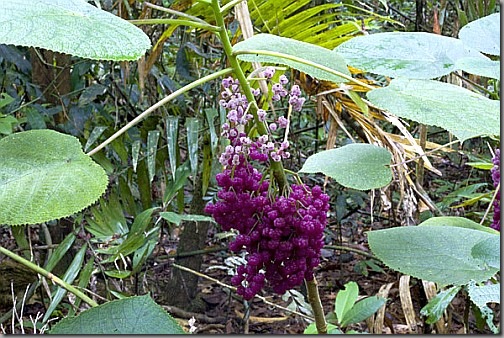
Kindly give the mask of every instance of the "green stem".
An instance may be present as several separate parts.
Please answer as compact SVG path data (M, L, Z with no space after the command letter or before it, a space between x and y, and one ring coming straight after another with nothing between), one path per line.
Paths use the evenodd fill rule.
M218 32L220 28L209 24L205 24L188 20L162 18L161 18L159 19L147 19L129 20L129 22L135 25L143 25L148 24L152 25L157 24L172 24L188 26L203 29L214 32Z
M15 240L17 245L23 254L25 258L30 258L30 246L27 238L26 231L26 227L24 226L12 226L11 228L12 234Z
M58 277L37 265L14 253L0 245L0 253L1 253L22 264L54 282L55 283L69 292L80 298L91 306L95 307L99 305L97 303L82 292L73 286L67 283Z
M214 73L199 79L177 90L150 107L139 115L134 119L123 127L118 131L112 135L106 140L91 151L86 154L91 156L99 151L112 142L129 129L138 123L144 118L157 109L163 105L174 99L178 96L202 84L220 77L232 72L232 68L227 68Z
M150 7L164 12L188 19L192 21L199 22L203 24L208 24L207 22L195 16L194 16L165 7L156 5L148 2L144 2L145 7Z
M260 135L264 135L268 134L267 128L264 122L260 121L257 114L257 108L254 104L255 98L245 75L237 60L236 55L233 54L232 47L218 0L212 0L211 5L216 18L216 22L220 29L218 33L228 60L233 71L241 86L243 92L251 106L250 106L249 111L253 116L257 130ZM273 171L273 174L280 189L280 193L282 193L287 189L288 185L282 163L270 160L270 165Z
M366 83L360 81L350 76L330 68L314 62L301 58L292 55L276 52L264 50L242 50L234 52L234 55L248 54L259 55L263 55L276 57L285 59L297 62L314 67L332 74L343 78L349 81L362 86L370 90L374 90L376 88Z
M378 258L371 254L367 252L357 249L351 247L335 245L324 245L324 249L340 250L357 253L358 254L366 257L372 259L378 260Z
M220 8L220 13L223 14L225 13L232 8L238 4L244 1L245 0L234 0L229 2Z
M312 308L313 313L315 318L315 322L318 334L327 334L327 324L325 318L324 311L321 302L317 286L316 280L313 276L312 280L305 280L308 296L308 300Z

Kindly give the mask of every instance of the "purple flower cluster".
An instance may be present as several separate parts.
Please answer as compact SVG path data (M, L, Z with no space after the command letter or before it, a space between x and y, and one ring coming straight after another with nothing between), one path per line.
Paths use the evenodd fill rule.
M253 141L244 133L239 131L239 124L245 124L250 119L246 113L248 104L240 93L235 80L229 78L223 81L224 90L230 95L224 95L220 104L228 110L228 120L232 109L237 112L231 114L233 120L223 125L223 134L230 142L219 159L224 168L222 173L215 175L219 189L216 202L207 204L205 211L213 216L225 231L234 229L239 233L229 246L233 252L247 251L247 264L237 268L237 273L230 282L237 287L237 293L250 300L268 283L274 291L280 294L301 284L304 279L313 280L313 270L320 262L320 251L323 245L323 233L326 223L326 215L329 208L329 197L317 186L311 189L305 185L292 185L288 196L272 195L269 182L254 165L261 164L265 166L269 158L276 161L289 157L288 148L289 142L285 141L278 144L270 141L268 135L262 135ZM278 128L285 128L288 124L288 120L282 117L268 126L272 132ZM269 68L263 73L270 78L274 73L274 68ZM258 110L259 120L265 120L265 112ZM286 84L287 79L280 78L280 84Z
M491 170L491 174L493 182L494 187L497 188L500 182L500 149L496 149L495 155L492 159L494 166ZM500 188L496 195L493 205L494 209L493 220L490 227L499 231L500 231Z
M239 233L229 246L230 250L238 252L244 249L248 252L247 265L239 266L231 281L237 288L237 293L249 301L262 289L267 281L276 293L282 294L300 284L306 279L313 280L313 270L320 262L320 251L323 245L323 232L326 222L326 215L329 208L329 197L321 191L320 187L316 186L310 190L306 185L293 185L288 197L281 196L275 197L267 195L269 184L253 166L243 162L231 169L226 169L215 177L221 189L218 193L219 200L214 204L210 202L205 209L221 225L223 230L236 229Z

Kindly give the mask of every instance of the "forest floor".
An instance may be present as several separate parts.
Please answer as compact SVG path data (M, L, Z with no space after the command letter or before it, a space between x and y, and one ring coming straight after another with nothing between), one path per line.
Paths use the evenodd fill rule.
M399 281L402 275L377 263L382 272L376 272L368 266L363 274L362 266L371 259L358 253L341 250L324 250L322 262L315 273L319 288L320 297L326 314L334 311L334 304L337 292L343 289L346 282L355 281L359 287L359 296L370 296L377 295L381 288L389 287L381 332L373 333L388 334L436 333L436 326L425 324L425 317L420 316L420 309L428 303L421 280L410 278L409 289L415 318L408 326L400 295ZM196 318L197 333L212 334L302 334L309 322L299 315L271 305L256 297L248 304L217 282L204 278L200 278L199 289L204 310L197 313L190 313L171 307L166 307L175 317L180 317L182 324L188 327L187 321L192 315ZM213 253L206 255L202 269L204 274L229 286L231 277L226 270L225 260L231 253ZM466 301L460 294L453 300L448 312L450 317L446 317L448 325L445 329L446 334L464 334L463 318ZM351 227L344 228L343 245L370 253L364 232L372 229L354 221ZM271 292L263 292L263 296L270 302L285 308L293 302L293 298L282 297ZM361 322L345 329L370 332L369 324L373 326L373 322ZM492 333L487 330L477 330L474 318L469 316L469 333ZM381 223L377 222L373 229L382 228ZM166 278L170 277L170 270L165 270ZM248 319L243 318L248 310ZM296 290L302 292L301 287Z
M390 221L385 217L375 216L372 223L369 214L369 210L358 210L338 225L330 225L327 230L328 240L326 244L339 247L323 249L321 264L315 271L322 303L326 314L334 311L334 304L337 293L351 280L359 285L359 296L373 296L388 290L385 295L388 299L382 319L357 323L345 329L387 334L438 333L440 328L425 323L425 317L420 315L420 310L428 302L421 279L411 278L405 286L400 286L400 280L403 275L388 269L379 262L373 259L367 243L366 232L390 227ZM226 250L210 252L203 255L203 266L199 272L209 278L200 277L198 295L201 305L198 310L190 312L168 305L156 285L160 281L165 282L170 279L173 272L173 258L158 260L156 256L170 254L176 250L176 242L167 238L160 242L154 253L154 263L147 268L148 277L141 281L144 290L150 290L155 300L167 310L188 330L188 319L195 317L196 334L301 334L309 323L302 315L303 297L298 297L303 291L301 287L297 288L298 302L297 309L292 297L283 297L264 290L262 294L263 299L255 298L249 302L245 302L232 291L221 283L230 285L231 274L229 272L232 253ZM451 334L466 333L463 323L466 312L467 300L459 293L448 308L444 333ZM35 317L38 312L44 313L45 309L40 301L40 297L37 293L23 308L23 317L29 322L29 316ZM14 250L15 244L7 228L0 228L0 245ZM471 311L469 315L469 326L467 333L491 333L487 327L482 330L478 329ZM500 305L490 304L496 313L494 323L500 324ZM399 293L407 294L408 290L412 301L409 309ZM207 248L218 247L219 241L212 239L211 229ZM460 177L460 170L450 164L445 170ZM11 297L4 287L0 292L0 300ZM10 321L3 324L7 334L11 332ZM404 313L413 312L412 320L407 320ZM0 317L8 308L0 304ZM301 315L290 312L287 308L299 311ZM5 280L5 270L0 277ZM371 327L375 321L376 332ZM25 332L30 333L31 329L26 327Z

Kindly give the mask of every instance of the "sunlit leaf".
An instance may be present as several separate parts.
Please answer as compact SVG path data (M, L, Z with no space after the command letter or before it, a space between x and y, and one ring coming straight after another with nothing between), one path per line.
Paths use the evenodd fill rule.
M366 320L368 318L376 312L386 303L387 299L382 297L375 296L371 296L364 299L356 303L344 316L341 322L341 326L343 327Z
M477 50L490 55L500 55L500 19L501 13L495 13L471 22L464 26L462 28L459 33L459 38L467 45L476 49Z
M375 89L367 93L368 99L374 104L400 117L409 119L421 123L440 127L454 134L458 139L462 141L475 137L488 135L493 136L500 135L500 101L490 99L461 87L454 85L431 80L399 79L393 79L388 87Z
M471 253L472 247L479 242L495 235L481 231L459 227L445 226L434 226L426 225L422 226L399 227L382 230L369 231L367 234L370 247L374 255L391 268L402 273L421 279L438 283L442 286L449 285L463 285L472 280L479 282L487 280L499 270L487 266L483 260L474 258Z
M356 144L346 145L336 149L322 151L309 157L304 164L300 171L306 173L322 173L334 179L343 186L360 190L365 190L383 187L390 183L392 176L391 170L389 167L391 159L391 154L384 148L369 144Z
M107 128L108 127L102 126L98 126L94 127L84 147L84 151L87 151L92 144L98 139Z
M344 285L345 289L339 291L336 297L335 304L335 311L337 320L341 323L346 314L354 305L357 300L359 291L358 284L355 282L349 282Z
M456 64L456 68L472 74L500 80L500 61L493 61L489 59L485 59L472 57L465 57L457 60Z
M187 118L186 121L187 139L188 153L190 166L193 177L196 176L197 171L198 159L198 151L199 147L198 146L199 124L199 120L196 118Z
M468 294L472 302L476 304L478 307L482 307L490 303L500 303L500 296L501 292L500 287L500 283L484 285L480 286L475 285L475 283L470 283L468 286Z
M386 32L355 37L343 43L333 50L342 56L350 66L369 72L392 77L403 77L421 79L430 79L446 75L455 70L457 60L464 57L486 58L476 51L472 51L459 40L454 38L423 32Z
M108 183L108 178L103 169L84 153L77 138L51 130L32 130L23 132L15 133L0 140L0 206L0 224L15 225L40 223L71 215L94 203L104 193Z

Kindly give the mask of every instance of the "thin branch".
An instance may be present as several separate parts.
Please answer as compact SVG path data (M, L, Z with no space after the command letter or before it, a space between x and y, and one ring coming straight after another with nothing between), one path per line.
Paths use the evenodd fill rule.
M99 305L93 300L79 290L73 286L62 280L48 271L31 262L7 249L0 245L0 253L1 253L7 256L40 274L76 296L80 298L91 306L94 307Z
M236 287L231 286L224 283L216 279L196 271L186 267L177 264L173 264L173 266L179 269L184 271L189 272L198 276L206 279L218 284L219 285L236 292ZM259 299L260 299L267 304L288 312L295 314L312 321L314 320L314 318L290 309L281 306L276 304L269 301L264 297L257 295L254 296Z
M204 77L185 86L177 90L150 107L143 112L130 122L123 127L118 131L112 135L106 140L91 151L87 153L88 156L92 156L119 137L121 135L139 122L151 113L160 107L174 99L180 95L202 84L220 77L232 72L232 68L227 68L222 70Z

